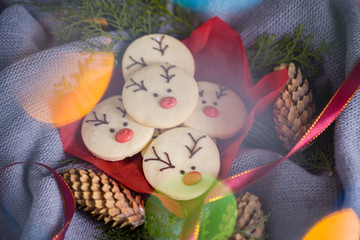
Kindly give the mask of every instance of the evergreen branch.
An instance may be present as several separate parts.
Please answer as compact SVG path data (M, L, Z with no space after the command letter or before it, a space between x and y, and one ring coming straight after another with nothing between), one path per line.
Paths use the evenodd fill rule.
M84 162L82 159L76 158L69 158L71 159L66 159L61 161L62 164L67 165L71 165Z
M318 138L313 141L307 149L302 153L297 153L292 159L292 161L309 171L314 173L319 171L324 170L328 171L328 176L333 176L333 169L335 165L334 148L334 125L332 124L329 128L324 131Z
M256 240L264 240L270 236L268 234L264 236L259 238L255 238L247 233L251 232L250 233L252 232L259 227L269 220L270 214L267 215L263 216L261 220L255 225L245 229L241 230L236 229L235 228L234 233L239 233L246 237L248 239L249 238Z
M330 49L335 44L331 43L326 43L324 39L317 47L312 43L312 34L306 34L304 27L301 25L296 29L294 34L288 34L279 39L274 35L265 34L259 37L254 45L246 50L249 63L249 67L253 75L254 79L259 79L266 74L273 71L274 67L282 63L295 62L303 71L308 78L309 79L313 79L318 77L322 74L322 70L321 63L322 65L323 54L328 53Z
M333 173L333 169L335 165L334 150L334 139L333 127L332 125L326 130L307 147L303 152L298 152L289 159L306 170L313 173L323 170L328 171L330 177ZM282 146L282 143L277 134L274 127L272 112L271 109L256 118L250 131L242 144L248 148L260 148L279 153L284 156L289 152Z
M124 227L122 228L118 226L116 227L112 227L111 224L104 224L104 225L99 228L99 229L103 230L103 235L102 237L96 236L94 237L100 240L150 240L152 239L148 232L144 226L144 225L138 227L133 230L131 230L129 226Z
M95 50L100 50L109 51L113 45L121 41L129 42L139 37L139 36L158 32L163 28L168 25L170 30L166 33L176 34L186 36L196 27L194 14L187 9L173 4L173 9L169 9L169 0L94 0L90 1L86 0L68 0L66 1L60 1L55 4L45 4L18 2L35 7L41 12L53 14L53 18L56 24L52 31L57 41L67 41L80 40L85 42L80 45L84 51ZM94 43L89 41L89 39L100 36L110 38L110 46L101 42ZM115 31L117 34L111 34L110 31Z

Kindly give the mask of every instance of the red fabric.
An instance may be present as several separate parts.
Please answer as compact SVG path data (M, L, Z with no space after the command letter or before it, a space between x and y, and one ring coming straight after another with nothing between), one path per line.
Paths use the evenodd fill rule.
M219 147L221 158L221 167L220 178L224 178L228 173L234 158L242 142L248 133L257 114L261 113L269 107L287 80L288 76L286 69L269 74L259 81L257 85L253 86L246 56L242 41L240 35L228 25L220 19L215 17L206 22L192 33L189 37L182 42L190 49L194 56L196 69L195 76L196 80L201 81L209 81L221 84L237 92L241 98L245 101L249 113L245 125L239 134L233 138L219 142ZM81 138L80 129L82 120L80 120L60 128L60 133L63 144L64 151L72 155L76 156L93 164L132 190L142 193L151 193L152 189L144 177L142 170L142 160L140 155L121 161L115 162L110 162L99 159L93 156L86 148ZM115 94L121 94L122 80L120 69L115 69L113 76L107 91L104 97L106 98Z

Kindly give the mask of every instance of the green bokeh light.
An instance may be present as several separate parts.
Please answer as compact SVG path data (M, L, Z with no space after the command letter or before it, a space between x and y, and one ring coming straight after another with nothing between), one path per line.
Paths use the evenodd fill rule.
M229 191L225 196L217 200L206 203L204 203L207 193L195 199L187 201L178 201L182 207L182 211L186 217L181 219L167 209L158 198L152 195L148 199L145 208L145 226L153 239L166 240L184 239L187 234L193 234L196 223L197 217L200 213L200 226L198 236L198 240L227 239L233 232L236 221L237 212L237 208L235 196Z

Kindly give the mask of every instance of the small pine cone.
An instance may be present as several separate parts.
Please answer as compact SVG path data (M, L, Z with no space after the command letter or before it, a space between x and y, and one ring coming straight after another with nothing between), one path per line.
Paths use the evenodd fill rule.
M275 101L273 111L275 126L275 128L286 149L290 150L300 139L302 137L313 122L313 115L315 111L315 104L313 100L313 96L311 90L309 90L309 84L307 79L303 77L300 68L296 68L294 63L290 63L289 66L282 64L274 69L274 71L288 68L288 72L289 78L283 89Z
M66 171L63 175L64 178L72 190L78 207L84 209L84 211L90 211L93 216L98 216L98 220L104 219L105 223L113 221L113 227L119 225L122 227L130 225L132 230L144 223L144 203L140 196L133 193L130 190L119 184L114 180L110 178L104 173L96 173L91 170L71 169Z
M252 240L263 237L265 232L265 226L263 222L262 222L264 217L263 212L261 208L261 204L259 200L256 196L246 192L245 194L241 194L236 198L238 207L237 214L237 220L234 234L228 240ZM238 231L244 232L244 234L239 233Z

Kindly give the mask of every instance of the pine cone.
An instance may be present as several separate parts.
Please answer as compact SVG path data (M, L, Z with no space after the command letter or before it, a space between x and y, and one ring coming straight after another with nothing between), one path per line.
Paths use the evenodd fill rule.
M104 219L105 223L112 221L114 221L112 226L120 225L122 227L130 225L132 230L144 223L144 205L143 201L139 195L136 195L126 188L107 176L105 173L96 173L91 170L72 169L67 171L62 175L72 190L79 208L84 208L84 211L91 211L92 216L98 216L98 220Z
M261 208L261 204L259 200L256 196L246 192L245 194L241 194L236 198L238 207L237 216L237 220L235 228L235 231L241 231L246 234L242 234L237 232L232 235L229 239L232 240L251 240L263 237L265 232L265 224L260 222L264 219L263 212Z
M315 105L312 93L309 89L308 80L303 77L300 68L296 68L294 63L290 63L290 65L282 64L278 67L276 67L274 71L288 68L289 79L284 88L279 94L274 104L273 114L274 116L275 128L286 149L290 150L300 139L305 133L310 126L313 120L313 115L315 111Z

